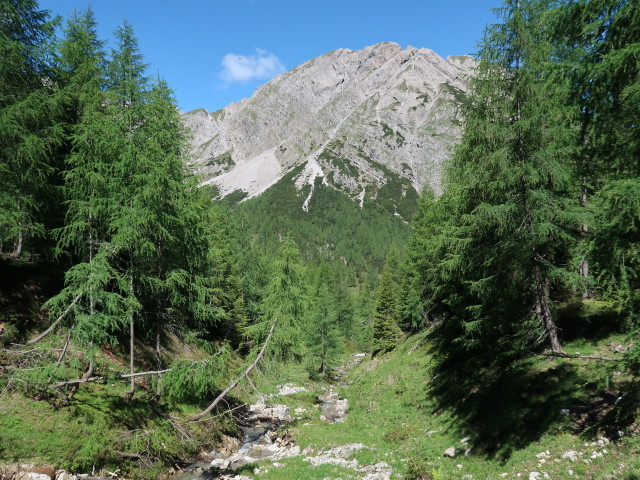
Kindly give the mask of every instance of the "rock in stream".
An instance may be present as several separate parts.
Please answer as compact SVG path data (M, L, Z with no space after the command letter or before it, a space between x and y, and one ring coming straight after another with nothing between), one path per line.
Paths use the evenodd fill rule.
M189 465L171 477L175 480L198 480L220 478L235 478L223 475L223 471L235 470L245 464L257 462L264 459L278 460L300 454L300 447L294 444L292 438L277 436L274 430L293 421L288 407L284 405L259 404L251 406L240 418L240 422L243 433L243 440L230 449L223 449L218 452L214 451L210 453L211 461L200 461Z

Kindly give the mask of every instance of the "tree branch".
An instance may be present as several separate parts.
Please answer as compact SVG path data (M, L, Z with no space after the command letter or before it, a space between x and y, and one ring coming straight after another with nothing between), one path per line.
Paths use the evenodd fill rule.
M585 355L573 355L561 352L551 352L547 353L535 353L535 355L542 356L546 356L563 358L568 359L583 359L594 360L611 361L615 361L620 360L612 357L597 356Z
M57 361L56 366L56 367L60 366L61 363L64 357L69 345L70 339L70 331L67 335L65 343L61 353Z
M224 397L239 384L240 380L248 375L257 365L262 358L266 349L266 347L272 336L276 324L275 320L274 322L262 347L256 358L238 378L236 379L223 391L216 398L205 410L194 416L191 420L196 421L209 414Z
M143 457L141 454L135 453L117 452L119 456L123 457L123 458L142 459Z
M72 308L79 300L82 296L82 293L79 293L72 302L58 318L53 322L49 328L40 334L33 338L27 341L26 344L29 345L35 343L39 341L51 332L64 318L68 314Z
M87 383L105 380L110 379L122 379L140 376L162 374L167 372L171 370L171 368L163 370L157 371L139 372L131 374L119 374L114 377L104 376L97 376L91 377L60 382L52 384L47 387L54 389L69 385L74 385L83 383Z

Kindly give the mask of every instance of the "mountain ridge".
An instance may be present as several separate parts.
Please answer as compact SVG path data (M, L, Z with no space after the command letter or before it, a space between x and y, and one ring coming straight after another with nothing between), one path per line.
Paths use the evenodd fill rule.
M203 183L216 185L222 198L240 190L245 198L255 197L276 183L295 167L305 165L295 182L298 189L310 184L311 191L301 204L303 210L307 208L316 178L322 178L322 183L344 192L361 205L366 194L375 197L378 190L389 182L390 176L404 179L402 190L413 189L419 192L426 185L440 192L440 166L461 133L457 106L463 98L476 61L468 56L454 56L443 59L431 50L409 47L402 49L397 43L384 42L359 50L339 49L312 59L258 87L252 96L212 113L199 109L183 114L183 120L192 133L192 161L202 175Z

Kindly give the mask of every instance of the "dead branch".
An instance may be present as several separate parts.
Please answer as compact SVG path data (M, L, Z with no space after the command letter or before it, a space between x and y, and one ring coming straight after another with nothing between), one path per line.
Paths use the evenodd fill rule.
M118 455L124 458L142 459L143 457L141 454L135 453L118 452Z
M114 376L96 376L78 379L55 383L48 386L50 388L60 388L64 386L108 380L109 379L113 379L115 380L141 376L162 374L167 372L171 370L171 368L163 370L157 371L139 372L131 374L118 374Z
M191 421L196 421L209 414L226 395L238 385L240 380L248 375L257 365L262 358L275 328L276 322L274 321L262 347L256 358L238 378L237 378L223 391L216 398L207 408L198 414L192 417Z
M68 406L71 401L77 392L80 384L74 384L71 389L62 403L63 406ZM94 362L92 357L89 362L88 368L82 378L84 379L89 378L93 375L94 367Z
M615 358L602 356L582 355L574 355L561 352L549 352L547 353L535 353L536 355L543 356L557 357L561 358L570 359L581 359L594 360L611 361L615 361L620 360Z
M0 349L0 352L5 353L16 355L22 355L35 352L35 351L40 350L41 347L35 347L35 348L28 350L18 350L4 349Z
M79 300L82 296L82 293L79 293L71 303L59 317L51 324L49 328L40 334L26 342L27 345L35 343L39 341L51 332L65 317L69 313L73 307Z
M61 363L65 355L69 345L70 339L70 331L67 335L65 343L62 351L57 361L56 366L56 367L60 366Z

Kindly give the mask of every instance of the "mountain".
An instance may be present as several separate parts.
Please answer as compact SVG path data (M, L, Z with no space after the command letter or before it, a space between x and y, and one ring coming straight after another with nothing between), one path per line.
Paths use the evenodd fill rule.
M199 109L183 114L184 121L192 133L194 163L203 176L203 184L216 185L220 198L233 194L233 199L245 199L259 195L280 181L292 182L299 193L299 206L306 212L318 185L343 192L362 208L369 199L405 220L410 215L420 190L427 184L439 192L441 170L440 166L461 133L456 107L465 97L468 79L476 63L470 56L457 56L443 59L431 50L409 47L402 49L398 44L385 42L356 51L340 49L311 60L259 87L251 97L212 113Z

